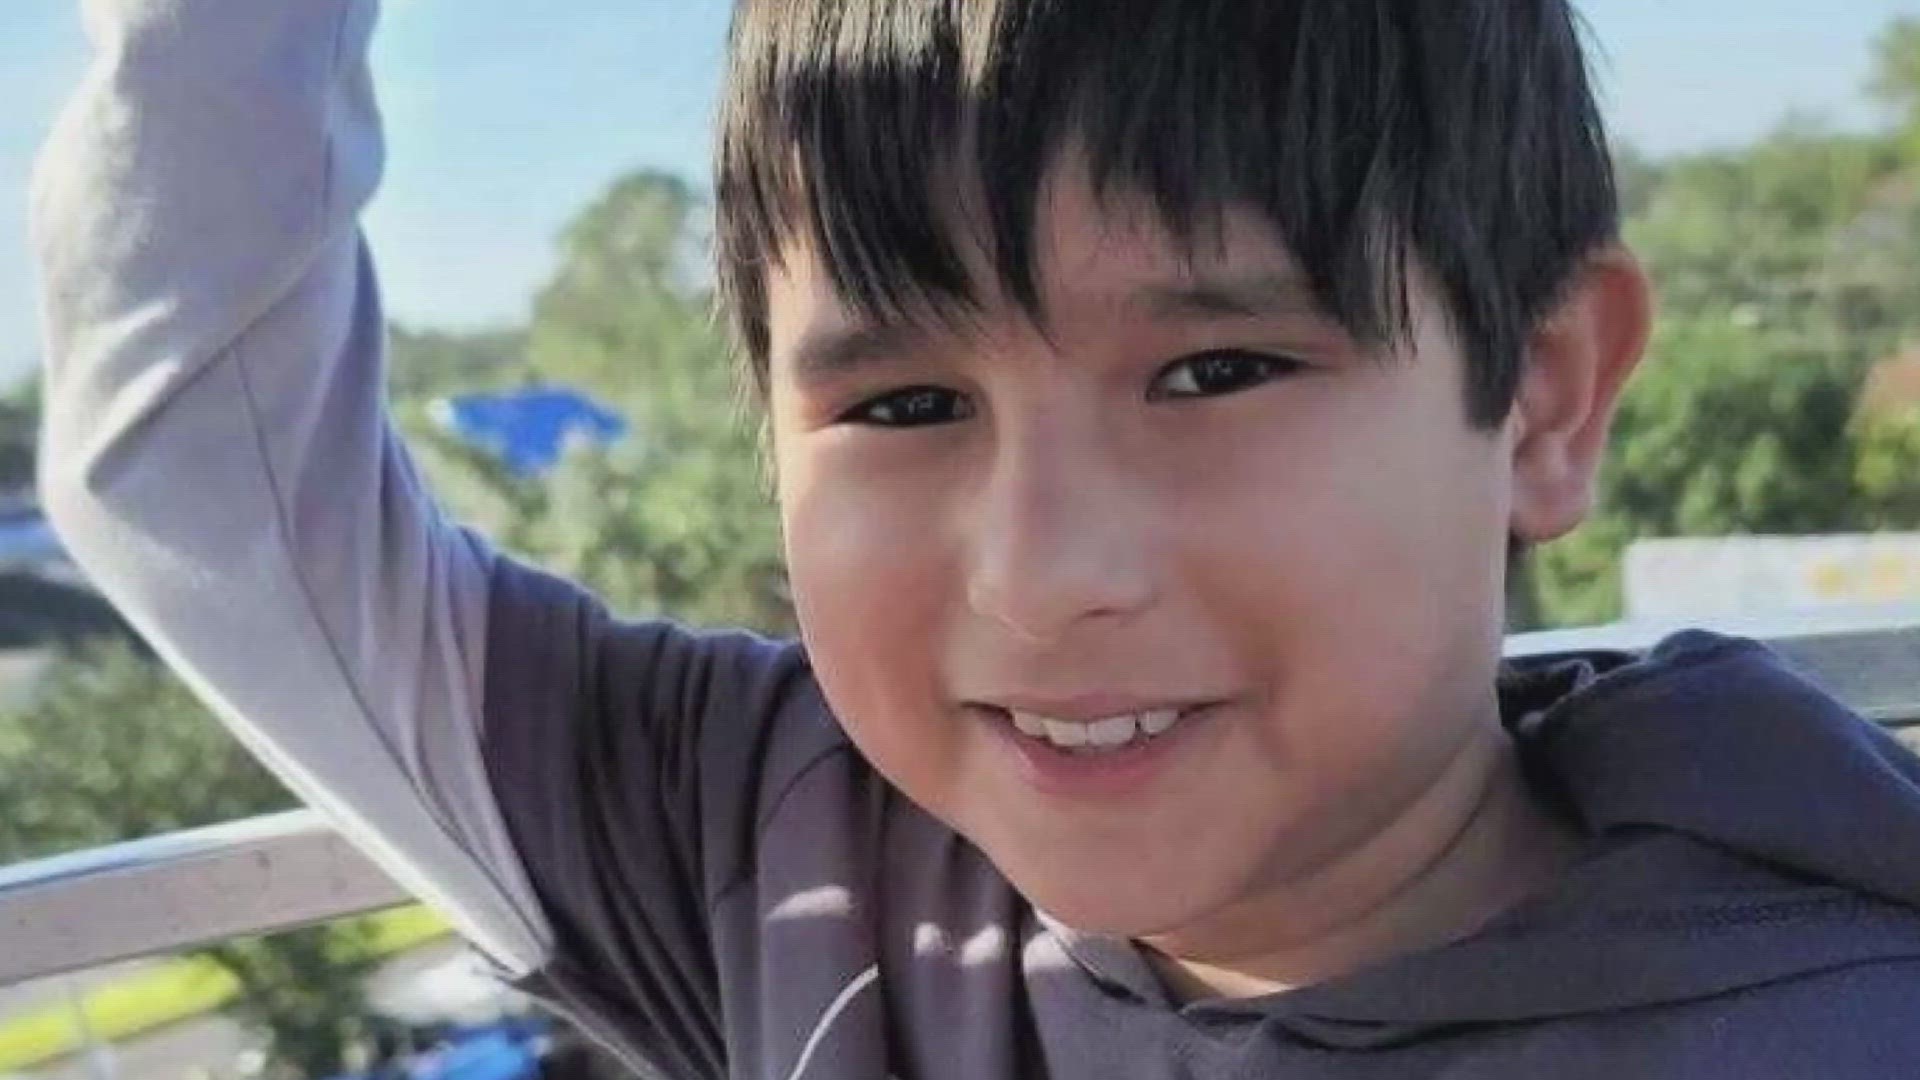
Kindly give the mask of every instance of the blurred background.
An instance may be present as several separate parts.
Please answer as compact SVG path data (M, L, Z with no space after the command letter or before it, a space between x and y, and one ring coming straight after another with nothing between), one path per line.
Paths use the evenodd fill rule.
M1920 603L1920 0L1590 0L1582 4L1619 153L1630 240L1651 267L1663 308L1651 358L1624 400L1598 511L1575 535L1541 550L1515 586L1510 609L1515 630L1640 621L1728 623L1783 616L1820 623ZM393 146L388 182L369 220L394 315L391 386L397 416L446 502L507 546L592 585L619 607L782 631L791 628L772 518L756 468L754 440L732 409L724 344L709 316L705 161L727 9L719 0L590 0L553 6L494 0L391 0L376 54ZM14 0L0 8L0 483L0 865L291 807L291 798L226 737L75 573L40 520L32 485L39 352L23 211L31 157L86 57L73 2ZM0 1076L130 1078L590 1075L592 1054L478 977L438 920L418 909L403 910L0 990Z

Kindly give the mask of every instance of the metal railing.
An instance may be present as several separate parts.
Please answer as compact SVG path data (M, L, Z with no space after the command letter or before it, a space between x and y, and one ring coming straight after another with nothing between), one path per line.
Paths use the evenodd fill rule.
M0 985L155 954L181 951L235 937L281 930L404 904L411 898L317 814L301 810L108 846L0 869Z
M0 985L383 909L409 901L408 895L313 812L299 811L126 843L0 869ZM1812 630L1802 618L1785 625L1720 627L1762 638L1868 718L1889 726L1920 748L1920 612L1909 610L1838 620ZM1514 637L1508 641L1508 655L1611 648L1644 649L1671 627L1621 625Z

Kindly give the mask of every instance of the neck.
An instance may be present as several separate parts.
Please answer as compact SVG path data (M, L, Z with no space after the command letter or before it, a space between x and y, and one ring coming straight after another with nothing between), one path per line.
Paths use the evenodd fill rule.
M1365 843L1314 872L1237 906L1202 932L1157 937L1144 942L1164 981L1182 998L1255 996L1324 981L1397 956L1462 939L1553 879L1575 857L1578 841L1572 829L1539 805L1521 775L1518 757L1507 735L1494 722L1467 743L1433 784Z

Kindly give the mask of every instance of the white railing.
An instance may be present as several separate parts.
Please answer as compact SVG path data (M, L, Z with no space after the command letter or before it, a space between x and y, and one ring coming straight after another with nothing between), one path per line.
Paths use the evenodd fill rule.
M270 932L394 906L408 901L408 895L311 811L299 811L85 851L0 870L0 985L142 956L178 951L238 936ZM1763 638L1870 719L1896 729L1920 747L1920 610L1866 612L1816 625L1799 616L1785 625L1717 626ZM1621 625L1514 637L1507 642L1510 655L1608 648L1643 649L1670 627Z
M0 985L153 954L170 953L241 936L281 930L407 903L410 897L312 811L296 811L103 847L0 869Z

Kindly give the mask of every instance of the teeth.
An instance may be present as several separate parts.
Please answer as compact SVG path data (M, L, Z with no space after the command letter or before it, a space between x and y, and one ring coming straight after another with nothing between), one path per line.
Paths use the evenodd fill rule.
M1114 749L1136 742L1143 736L1150 738L1164 733L1175 725L1182 715L1178 709L1155 709L1136 714L1121 715L1087 723L1062 721L1016 710L1011 711L1011 718L1017 729L1026 736L1047 741L1062 749Z
M1082 724L1058 721L1050 719L1043 719L1046 736L1054 745L1065 748L1077 748L1086 745L1090 740L1087 726Z
M1174 709L1160 709L1141 713L1138 719L1139 725L1149 736L1159 735L1170 729L1179 720L1179 711Z
M1138 730L1134 716L1121 716L1098 721L1087 726L1088 741L1096 747L1111 748L1124 745L1134 738Z

